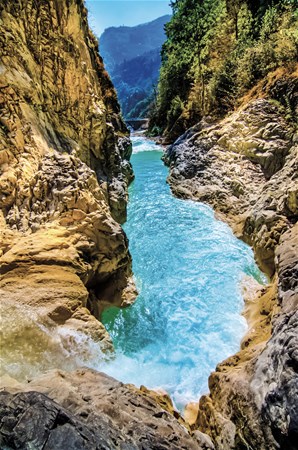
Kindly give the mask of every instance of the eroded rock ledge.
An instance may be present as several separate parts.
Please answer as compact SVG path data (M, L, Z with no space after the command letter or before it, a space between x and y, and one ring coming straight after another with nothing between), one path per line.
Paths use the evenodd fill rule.
M103 326L97 319L106 304L127 305L135 298L135 290L131 278L131 261L125 236L119 224L125 219L128 183L132 177L129 161L131 148L126 129L120 117L115 93L98 54L96 41L88 28L86 11L82 0L20 0L16 2L5 0L1 3L0 42L1 46L0 85L1 127L0 172L1 314L5 318L2 343L6 350L5 359L19 346L25 361L22 374L15 372L15 355L4 368L8 374L26 378L26 364L32 365L34 375L56 366L71 368L71 364L57 343L57 337L76 352L73 341L63 341L72 332L102 343L102 349L110 349L112 344ZM220 365L210 379L210 395L201 400L196 426L210 435L218 449L294 449L297 438L297 264L297 232L293 226L297 213L296 154L293 133L276 106L265 100L258 100L218 125L200 124L185 135L169 150L168 159L172 163L170 181L173 190L177 195L209 202L227 218L239 235L253 245L259 264L272 276L275 272L274 284L262 292L254 308L250 309L252 328L243 343L241 352ZM3 382L10 389L1 394L1 445L27 449L31 443L37 448L110 448L185 449L214 448L209 438L196 429L193 438L156 397L93 371L81 369L71 373L56 370L19 387L7 377Z
M27 359L34 362L34 353L39 354L45 349L49 365L55 368L55 331L49 339L45 338L53 329L63 337L74 331L94 341L101 341L103 350L112 348L112 343L103 325L97 320L106 304L125 306L134 300L136 293L131 276L131 261L126 237L119 224L126 219L127 187L133 176L130 163L131 145L126 127L122 121L115 92L98 53L98 44L87 25L87 13L83 1L67 0L3 1L0 6L1 22L0 105L1 109L0 180L0 273L1 313L8 321L3 321L4 347L8 356L13 342L16 349L23 339L24 349L29 341Z
M185 427L155 401L146 390L140 391L133 386L123 384L104 374L88 369L80 369L73 373L53 371L24 386L10 386L11 393L0 391L0 446L12 448L30 448L64 450L68 449L85 450L112 450L116 449L127 450L198 450L206 448L199 445L198 439L202 439L201 435L191 437Z
M269 450L277 449L292 450L297 449L298 435L298 377L297 373L298 323L298 229L296 224L298 212L298 159L297 136L292 125L285 120L282 110L274 102L264 99L256 99L221 122L214 124L204 121L189 130L166 151L165 158L170 167L169 183L174 194L182 198L190 198L211 204L219 215L231 225L237 235L253 246L258 264L272 278L272 284L261 290L257 298L247 303L246 312L250 328L242 343L241 351L219 365L209 380L210 395L202 397L194 427L210 435L217 449L224 450L256 449ZM282 82L284 86L297 86L297 78L293 77ZM297 98L293 94L291 101L297 105Z

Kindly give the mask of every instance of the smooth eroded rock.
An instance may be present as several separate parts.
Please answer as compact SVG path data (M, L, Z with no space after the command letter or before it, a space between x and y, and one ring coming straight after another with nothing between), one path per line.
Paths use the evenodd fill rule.
M109 305L126 306L135 300L136 292L132 278L131 263L127 239L119 223L126 219L127 187L133 176L130 163L131 145L126 127L121 118L116 94L98 53L98 44L88 26L86 9L83 1L25 1L17 2L3 1L0 7L0 46L1 50L0 83L0 107L1 111L0 148L0 286L1 307L5 318L2 329L5 355L1 370L18 378L30 377L34 370L40 372L51 367L64 367L63 358L74 368L76 357L71 354L71 341L75 341L75 348L83 347L81 356L86 359L93 341L103 352L112 350L112 343L104 327L99 321L102 310ZM40 354L47 345L48 350L43 361ZM20 361L18 375L14 359ZM24 352L20 346L22 338Z

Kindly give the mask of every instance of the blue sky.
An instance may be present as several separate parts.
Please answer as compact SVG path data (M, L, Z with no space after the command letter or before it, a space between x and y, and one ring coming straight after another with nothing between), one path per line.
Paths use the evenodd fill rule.
M86 0L85 2L89 12L89 22L93 30L99 37L104 30L104 29L113 26L122 26L120 25L132 26L151 21L166 14L171 14L171 9L169 5L170 1L168 0Z

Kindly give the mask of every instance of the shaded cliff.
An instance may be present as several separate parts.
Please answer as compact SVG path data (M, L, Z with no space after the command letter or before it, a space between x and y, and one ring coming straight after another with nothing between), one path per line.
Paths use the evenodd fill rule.
M219 215L231 225L237 235L253 246L258 264L271 278L271 284L259 292L256 298L252 298L251 293L245 292L248 298L245 312L249 325L249 330L242 343L240 352L220 364L209 380L210 394L200 400L198 413L193 425L211 436L217 449L224 450L254 448L265 450L297 448L298 387L297 367L298 323L297 319L298 303L297 264L298 232L297 228L298 206L298 150L294 124L286 120L283 106L264 97L251 100L236 112L219 122L205 119L189 130L167 149L165 158L170 167L169 183L174 194L182 198L189 198L211 204ZM278 77L271 83L271 95L283 97L285 88L291 95L291 107L297 111L297 73L288 76Z
M3 325L3 341L8 364L1 369L14 372L13 361L26 355L27 360L44 368L55 367L57 352L64 350L59 358L61 364L67 365L66 355L70 357L69 341L76 330L85 339L102 340L104 348L111 348L112 344L102 324L97 320L104 305L111 303L124 306L132 301L136 295L131 276L131 260L128 250L126 237L118 222L123 222L126 216L127 186L133 176L130 163L131 145L126 127L122 121L115 92L98 53L97 42L88 28L86 10L82 1L5 1L1 3L1 52L0 81L1 125L0 174L1 278L0 282ZM35 355L47 350L44 360L36 363ZM75 346L83 352L78 338ZM60 335L61 343L57 344L55 334ZM28 346L22 346L22 339L27 339Z

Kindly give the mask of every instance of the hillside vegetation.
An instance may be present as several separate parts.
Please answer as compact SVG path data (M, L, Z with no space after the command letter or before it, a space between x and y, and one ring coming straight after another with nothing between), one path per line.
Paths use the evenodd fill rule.
M254 87L259 90L258 95L263 97L270 89L270 85L273 79L293 74L298 52L298 4L296 0L177 0L171 2L173 13L172 19L166 26L167 39L162 50L162 65L157 95L151 106L150 134L164 134L169 140L173 140L189 127L196 123L204 116L222 117L242 102L244 96ZM290 120L294 115L292 99L294 92L288 92L278 99L286 109ZM260 79L264 81L258 86Z

